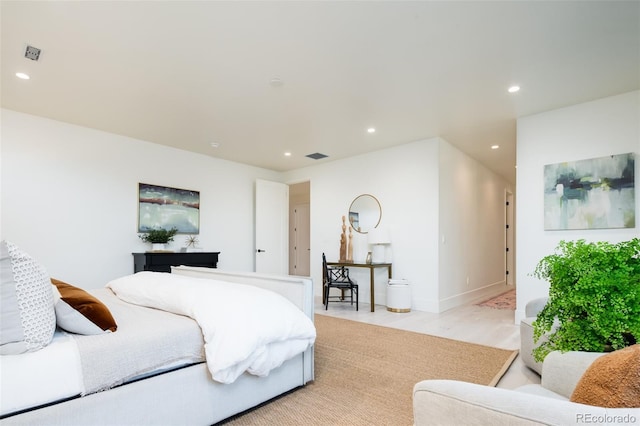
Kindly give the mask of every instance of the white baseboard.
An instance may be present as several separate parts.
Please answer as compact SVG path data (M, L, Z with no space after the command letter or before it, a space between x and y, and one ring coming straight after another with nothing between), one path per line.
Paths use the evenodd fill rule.
M429 299L418 299L414 297L412 300L412 309L419 311L427 312L432 313L439 313L437 300Z
M439 312L443 312L450 309L467 304L479 302L513 289L515 286L507 286L505 280L501 280L501 281L490 284L480 288L475 289L439 300Z

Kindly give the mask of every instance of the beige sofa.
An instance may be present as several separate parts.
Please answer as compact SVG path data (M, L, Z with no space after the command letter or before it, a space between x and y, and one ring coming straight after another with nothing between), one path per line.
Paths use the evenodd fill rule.
M569 399L578 381L591 363L604 354L581 352L552 352L546 357L542 367L542 379L540 385L528 385L512 390L497 388L462 382L447 380L428 380L417 383L414 387L413 396L414 422L416 426L430 425L534 425L538 424L553 425L567 425L638 424L640 420L640 409L609 409L570 402Z

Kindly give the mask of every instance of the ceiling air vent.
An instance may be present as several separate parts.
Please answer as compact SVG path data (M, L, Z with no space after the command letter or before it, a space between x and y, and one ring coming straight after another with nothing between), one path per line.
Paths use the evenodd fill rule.
M321 153L317 153L317 152L315 153L306 155L306 157L316 160L328 157L327 155Z
M28 45L25 52L25 57L32 60L37 61L42 50L32 46Z

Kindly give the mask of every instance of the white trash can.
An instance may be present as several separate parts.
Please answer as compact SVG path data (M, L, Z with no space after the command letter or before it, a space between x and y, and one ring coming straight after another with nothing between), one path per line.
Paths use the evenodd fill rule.
M387 286L387 310L392 312L403 313L410 312L411 306L411 289L408 280L404 279L390 279Z

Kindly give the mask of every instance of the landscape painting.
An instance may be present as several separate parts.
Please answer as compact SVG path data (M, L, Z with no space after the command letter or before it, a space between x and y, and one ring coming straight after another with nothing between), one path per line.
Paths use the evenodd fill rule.
M160 228L169 229L175 227L180 234L199 234L199 215L200 193L196 191L139 183L139 209L138 232L147 232L152 229Z
M617 228L634 228L636 219L635 203L635 162L633 153L628 153L584 160L545 165L544 170L544 230L563 230Z

